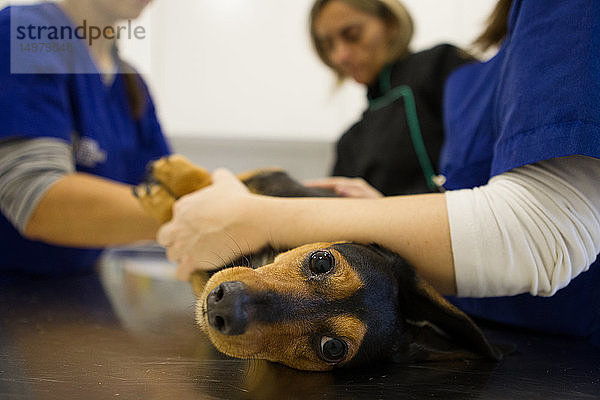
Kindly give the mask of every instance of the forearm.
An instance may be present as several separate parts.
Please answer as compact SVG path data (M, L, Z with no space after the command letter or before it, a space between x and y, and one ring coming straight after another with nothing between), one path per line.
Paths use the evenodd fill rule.
M232 173L225 170L218 170L213 173L213 185L179 199L174 207L173 219L162 227L158 234L158 242L167 248L167 257L178 264L177 275L180 279L187 279L194 270L212 270L234 260L239 256L257 251L269 244L280 249L322 241L332 242L346 240L368 244L376 243L395 251L412 264L422 276L430 281L441 292L450 294L456 292L445 197L441 194L373 199L331 198L278 198L250 194L247 189Z
M271 238L272 245L278 247L292 247L310 242L347 240L369 244L376 243L395 251L413 265L421 276L429 281L443 294L452 294L456 292L453 261L445 196L441 194L427 194L428 195L390 197L379 199L290 199L255 197L253 209L250 213L264 223L262 235Z
M86 174L74 173L63 177L54 183L47 191L39 202L25 228L25 237L58 245L80 247L102 247L126 244L137 241L154 239L160 223L146 213L132 193L130 186Z

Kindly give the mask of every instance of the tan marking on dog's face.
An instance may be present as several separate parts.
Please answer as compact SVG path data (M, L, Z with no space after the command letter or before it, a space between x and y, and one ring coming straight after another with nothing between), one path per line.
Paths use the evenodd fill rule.
M295 368L310 370L328 370L351 359L358 350L366 331L365 325L352 315L335 314L331 303L349 298L364 286L359 276L340 253L331 248L332 243L318 243L300 247L279 255L273 263L254 270L246 267L228 268L217 273L210 279L197 303L197 320L202 329L207 332L213 343L221 352L234 357L245 358L259 358L282 363ZM205 313L206 307L206 300L211 291L223 283L233 281L243 282L249 293L274 293L299 306L291 311L292 316L273 322L260 321L260 316L249 322L245 333L231 336L225 335L210 327ZM330 337L342 339L347 347L347 356L338 362L326 362L319 353L322 337ZM307 259L318 250L328 251L336 261L331 271L318 275L312 274L307 267ZM301 307L307 304L318 304L319 309L312 310ZM256 313L269 313L269 308L256 309Z

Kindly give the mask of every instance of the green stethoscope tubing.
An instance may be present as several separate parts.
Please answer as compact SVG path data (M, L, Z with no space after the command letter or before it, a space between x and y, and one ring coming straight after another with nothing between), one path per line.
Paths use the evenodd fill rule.
M401 85L391 88L391 66L386 66L381 74L379 84L383 95L375 99L369 99L369 110L376 111L389 105L400 98L404 99L406 117L412 143L414 148L420 165L424 174L428 187L432 190L441 190L435 181L436 175L429 156L426 149L419 123L414 95L412 89L406 85Z

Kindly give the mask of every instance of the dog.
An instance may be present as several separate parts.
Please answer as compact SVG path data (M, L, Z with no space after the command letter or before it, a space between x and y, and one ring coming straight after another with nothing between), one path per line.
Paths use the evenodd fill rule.
M248 255L214 273L196 272L191 277L192 286L197 297L196 314L197 323L219 351L232 357L262 359L280 363L300 370L321 371L390 361L400 363L481 358L497 361L504 355L498 348L490 344L478 326L465 314L443 298L399 255L376 244L369 245L349 242L307 244L290 250L268 248L258 254ZM210 173L181 156L175 155L155 161L150 167L148 181L135 188L134 192L146 210L164 223L171 218L171 209L177 198L211 184ZM238 178L254 193L273 196L334 196L330 191L304 187L280 169L262 169L239 174Z

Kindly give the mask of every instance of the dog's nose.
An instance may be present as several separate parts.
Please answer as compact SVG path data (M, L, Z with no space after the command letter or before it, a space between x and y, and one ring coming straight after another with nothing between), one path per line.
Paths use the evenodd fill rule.
M243 334L246 330L248 322L248 316L246 308L248 297L244 283L236 281L224 282L210 292L207 299L207 307L208 321L211 327L223 334L228 335L238 335Z

